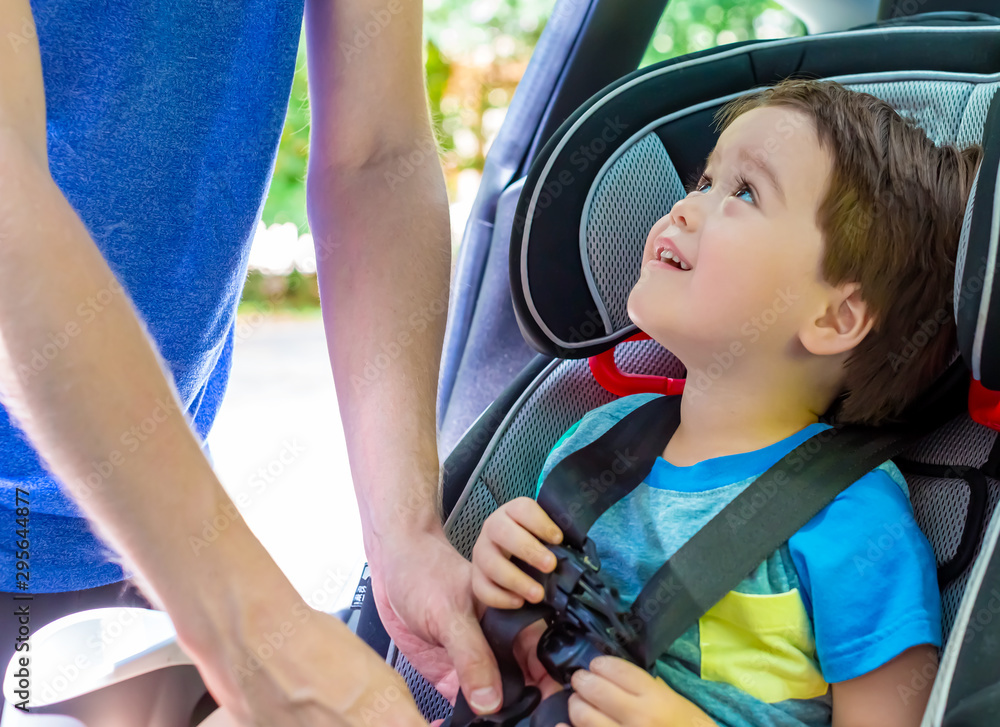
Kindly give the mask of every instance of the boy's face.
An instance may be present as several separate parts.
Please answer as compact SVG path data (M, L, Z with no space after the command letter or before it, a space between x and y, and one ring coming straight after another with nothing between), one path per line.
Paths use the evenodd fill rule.
M828 152L821 148L812 120L800 111L780 106L754 109L736 118L722 134L696 187L651 228L645 245L641 274L628 299L628 312L634 323L673 352L688 368L706 366L730 353L740 356L750 348L766 347L765 354L788 355L788 344L814 306L822 284L820 265L824 241L816 222L818 207L826 190L832 167ZM682 270L659 258L663 249L674 249L690 269Z

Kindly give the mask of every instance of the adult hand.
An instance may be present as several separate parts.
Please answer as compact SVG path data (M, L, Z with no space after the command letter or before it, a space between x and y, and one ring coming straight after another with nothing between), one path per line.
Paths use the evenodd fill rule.
M474 610L471 583L471 566L446 539L443 532L419 531L385 546L380 563L372 569L373 591L382 621L397 645L415 667L452 703L460 685L474 710L480 713L494 712L500 707L501 685L496 660L482 632Z
M261 621L261 627L253 627L244 613L243 627L230 633L245 632L244 637L214 650L213 658L196 660L209 688L218 701L225 706L210 724L222 727L226 725L280 727L369 727L374 724L390 727L426 727L403 679L372 650L349 631L338 619L310 608L301 602L294 605L284 620Z

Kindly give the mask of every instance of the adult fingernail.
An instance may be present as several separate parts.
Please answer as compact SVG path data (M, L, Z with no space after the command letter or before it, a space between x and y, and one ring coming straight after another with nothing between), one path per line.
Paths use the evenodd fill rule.
M470 696L470 704L477 712L493 712L500 706L501 700L500 694L493 687L485 687L473 691Z

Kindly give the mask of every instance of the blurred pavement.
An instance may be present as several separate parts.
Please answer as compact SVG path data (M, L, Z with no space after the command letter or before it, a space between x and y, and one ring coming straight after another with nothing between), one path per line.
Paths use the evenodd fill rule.
M216 472L250 527L310 605L329 611L349 605L364 557L361 529L321 318L318 310L314 315L243 318L238 326L230 383L215 424L209 436Z

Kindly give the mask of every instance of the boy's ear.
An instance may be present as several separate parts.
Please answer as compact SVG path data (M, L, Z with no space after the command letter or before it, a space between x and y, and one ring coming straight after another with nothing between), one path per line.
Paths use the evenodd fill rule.
M827 308L817 317L806 324L800 332L800 339L804 347L811 353L818 355L834 355L850 351L863 341L875 323L874 317L860 294L860 283L848 283L831 290Z

